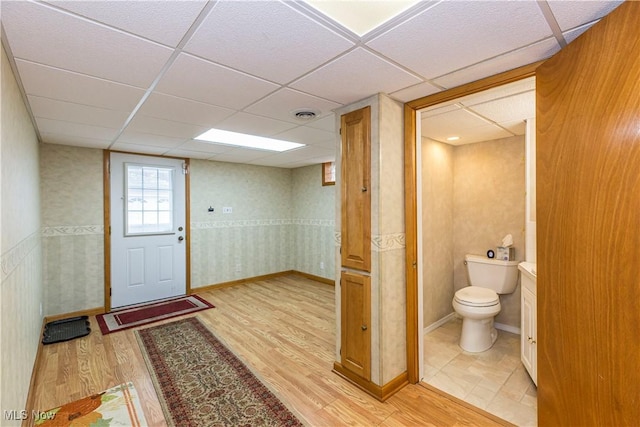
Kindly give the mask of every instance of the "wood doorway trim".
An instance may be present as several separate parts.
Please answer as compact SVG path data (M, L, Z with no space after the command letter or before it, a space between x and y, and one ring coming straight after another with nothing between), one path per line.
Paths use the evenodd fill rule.
M126 153L121 151L104 149L103 152L103 207L104 229L104 313L109 313L111 309L111 241L110 226L111 222L110 209L111 194L110 187L110 154L118 152L128 154L171 158L183 160L186 164L187 172L185 176L185 234L187 243L186 250L186 278L185 295L191 295L191 247L190 210L190 177L191 173L190 164L190 159L186 158L137 153Z
M418 344L419 340L418 321L418 277L417 273L418 253L417 216L417 169L416 146L416 113L420 110L441 103L534 76L536 68L544 61L540 61L467 84L408 102L404 106L405 154L405 215L406 237L406 290L407 312L406 320L407 340L407 370L409 383L417 383L419 379L419 353Z

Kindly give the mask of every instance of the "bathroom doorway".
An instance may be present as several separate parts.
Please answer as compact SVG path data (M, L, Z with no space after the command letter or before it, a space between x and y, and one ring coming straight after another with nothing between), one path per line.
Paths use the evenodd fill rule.
M453 311L452 302L455 291L468 285L464 257L467 253L481 255L496 249L505 235L512 234L517 260L522 261L535 255L535 230L526 211L529 204L525 197L530 154L535 154L535 77L529 77L482 91L441 102L418 111L416 122L416 166L418 319L419 372L421 381L497 416L520 425L536 425L536 398L535 387L520 362L520 286L514 293L500 296L502 308L496 319L499 338L490 350L476 354L464 352L458 345L461 323Z

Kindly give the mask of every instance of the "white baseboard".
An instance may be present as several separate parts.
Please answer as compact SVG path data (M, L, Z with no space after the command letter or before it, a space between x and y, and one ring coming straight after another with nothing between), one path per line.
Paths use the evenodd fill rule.
M423 329L423 334L426 334L434 330L456 317L456 314L457 313L453 312L431 324L427 326Z
M521 333L521 329L517 327L512 326L499 323L494 323L495 328L501 330L515 334L520 335Z

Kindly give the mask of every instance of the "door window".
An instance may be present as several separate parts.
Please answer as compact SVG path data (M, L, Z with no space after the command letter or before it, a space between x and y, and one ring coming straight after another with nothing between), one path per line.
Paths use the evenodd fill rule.
M174 168L149 166L145 165L125 163L125 196L126 200L125 207L125 235L164 234L173 232L173 187Z

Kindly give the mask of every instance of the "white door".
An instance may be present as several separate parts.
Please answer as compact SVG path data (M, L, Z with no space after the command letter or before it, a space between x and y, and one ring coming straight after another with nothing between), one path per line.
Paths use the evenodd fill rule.
M115 308L186 294L186 234L185 230L186 210L184 160L117 153L110 154L111 277L111 307Z

